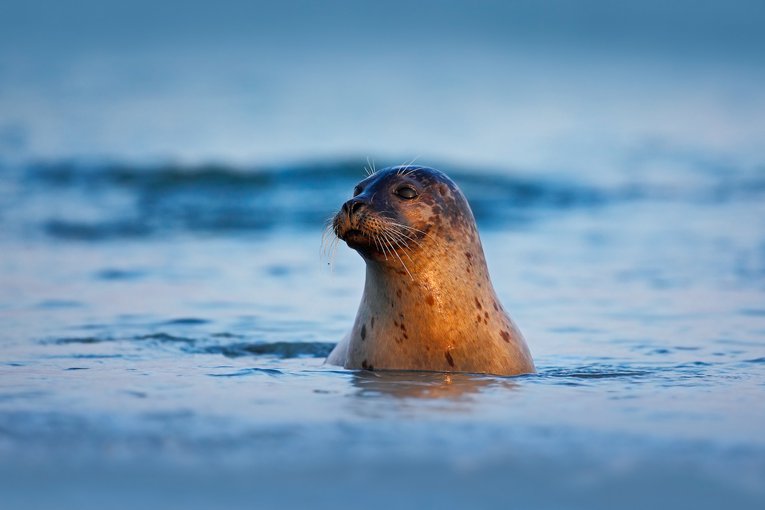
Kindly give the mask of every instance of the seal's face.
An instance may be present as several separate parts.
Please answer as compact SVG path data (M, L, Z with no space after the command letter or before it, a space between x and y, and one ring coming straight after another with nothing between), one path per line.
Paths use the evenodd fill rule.
M466 214L470 216L469 222L472 226L472 215L459 189L446 175L434 169L417 166L401 166L383 169L371 175L357 184L353 192L353 197L344 204L333 219L333 228L336 235L364 257L378 260L399 255L405 251L407 256L418 250L426 236L439 237L441 228L444 223L464 222Z

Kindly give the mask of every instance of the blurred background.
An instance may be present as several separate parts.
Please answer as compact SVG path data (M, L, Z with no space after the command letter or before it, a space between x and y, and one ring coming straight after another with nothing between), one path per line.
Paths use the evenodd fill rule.
M5 0L2 5L0 51L2 144L7 157L94 157L259 163L346 157L414 158L532 170L577 172L621 166L646 152L671 159L683 154L750 165L761 163L763 123L762 2L753 1L719 2L712 1L642 2L638 5L600 1L436 1L371 3L347 1L223 2L110 2L82 0L59 2Z
M765 500L765 394L765 5L760 1L461 1L193 1L0 0L0 409L0 492L13 508L246 507L337 507L352 502L374 507L496 506L514 503L541 508L761 507ZM347 198L366 167L412 162L444 169L464 189L478 221L495 287L529 342L540 374L517 378L350 372L322 365L323 358L352 323L363 285L363 262L344 246L322 260L319 254L322 223Z

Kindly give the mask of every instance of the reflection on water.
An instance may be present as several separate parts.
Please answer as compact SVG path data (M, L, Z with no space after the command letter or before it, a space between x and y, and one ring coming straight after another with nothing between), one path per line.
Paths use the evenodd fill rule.
M241 505L254 490L265 502L300 507L308 496L337 486L337 479L355 479L354 485L337 487L339 498L398 497L405 508L428 490L444 508L479 499L504 505L507 490L531 506L605 508L624 505L625 498L644 509L672 497L706 509L735 501L737 508L758 508L763 500L765 351L765 233L751 218L765 216L760 171L714 174L668 187L641 181L616 183L538 179L454 169L453 174L475 206L494 286L527 338L540 373L510 378L466 374L349 371L325 365L324 358L353 322L363 284L363 262L342 246L330 269L319 255L321 222L351 190L362 169L346 163L265 169L103 166L52 163L18 168L6 175L5 185L18 191L0 203L0 321L0 442L2 485L18 501L40 493L27 489L42 478L51 491L36 496L43 507L85 479L109 488L104 495L123 494L126 508L141 502L126 482L149 475L166 492L180 476L191 507L232 493L231 506Z
M765 174L762 0L719 2L500 1L424 0L419 2L291 1L37 2L3 0L0 10L0 499L3 509L200 508L504 508L512 506L540 509L765 508ZM460 184L475 210L495 290L528 339L540 373L512 378L436 373L354 372L324 365L323 358L351 326L363 287L363 263L342 245L333 261L319 258L321 226L362 177L368 154L379 167L412 161L442 168Z
M354 374L351 382L358 390L357 396L363 399L382 397L393 397L399 399L425 399L463 401L469 401L471 396L487 389L512 390L517 385L509 378L505 378L466 374L455 374L402 371L361 371Z

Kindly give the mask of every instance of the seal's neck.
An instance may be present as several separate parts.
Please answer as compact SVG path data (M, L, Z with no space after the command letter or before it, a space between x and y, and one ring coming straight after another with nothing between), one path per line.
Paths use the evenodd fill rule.
M442 312L451 307L458 306L466 300L471 303L476 299L489 302L496 301L480 240L476 237L474 242L449 245L445 243L427 247L407 256L391 257L382 261L366 259L366 277L363 306L365 305L371 309L403 309ZM423 303L430 305L423 307Z
M406 260L409 270L408 274L399 261L367 259L364 294L346 348L344 365L348 368L456 371L504 374L532 372L534 368L523 338L505 312L492 287L478 236L464 236L458 240L451 239L427 250L419 250Z

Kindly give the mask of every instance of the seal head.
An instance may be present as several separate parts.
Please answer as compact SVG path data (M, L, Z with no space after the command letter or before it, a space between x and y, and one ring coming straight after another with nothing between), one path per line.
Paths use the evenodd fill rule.
M361 303L351 332L336 346L327 361L348 368L406 370L452 371L509 375L534 372L533 362L523 337L498 300L490 280L474 218L467 201L455 183L443 173L432 168L408 165L383 169L362 180L354 189L352 198L345 203L334 217L332 226L335 234L363 257L366 263L366 281Z

